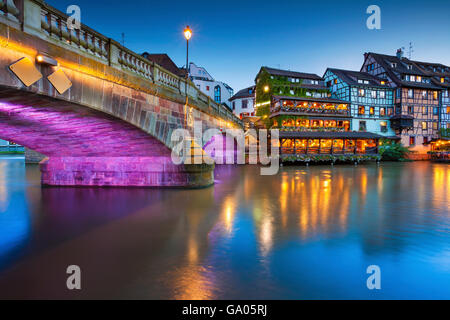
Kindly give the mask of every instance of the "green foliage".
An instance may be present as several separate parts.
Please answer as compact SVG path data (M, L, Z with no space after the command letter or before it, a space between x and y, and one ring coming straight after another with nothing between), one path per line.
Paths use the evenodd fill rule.
M410 154L410 150L402 145L403 144L395 142L388 140L382 140L382 144L379 148L379 153L381 156L382 161L400 161L405 160L406 157L409 152Z
M440 131L440 136L443 137L450 137L450 129L446 128L448 129L444 128L441 128Z

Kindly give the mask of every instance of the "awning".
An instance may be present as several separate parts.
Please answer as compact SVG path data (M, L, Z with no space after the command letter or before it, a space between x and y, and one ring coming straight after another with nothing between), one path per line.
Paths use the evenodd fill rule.
M306 139L382 139L386 137L380 135L368 132L358 132L354 131L344 132L306 132L284 131L279 131L279 137L283 139L289 138Z

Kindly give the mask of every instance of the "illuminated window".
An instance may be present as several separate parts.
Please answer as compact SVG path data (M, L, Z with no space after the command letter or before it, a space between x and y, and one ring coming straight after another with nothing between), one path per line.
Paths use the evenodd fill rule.
M438 122L433 122L432 125L433 129L436 130L438 129Z
M387 110L388 112L388 116L392 116L394 113L394 109L391 107L390 106Z
M377 99L377 92L373 90L372 92L371 90L371 97L375 99L376 97Z
M384 91L380 91L379 93L379 97L382 99L384 99L386 96L386 92Z
M423 115L427 115L428 113L428 108L424 106L422 108L422 113Z
M408 89L408 98L413 98L414 96L414 90L412 89Z
M428 97L428 92L425 90L423 90L422 93L422 97L425 99L429 98Z
M380 124L380 128L381 132L386 133L388 130L387 126L387 122L385 121L381 121Z
M415 137L413 136L411 136L409 140L409 144L410 146L414 146L415 144Z
M422 130L427 130L427 122L423 121L421 124Z
M450 114L450 107L447 107L446 109L446 113L449 114Z
M445 82L445 78L441 78L441 83L444 83Z
M410 115L414 114L414 107L412 106L408 106L408 114L412 114Z
M360 115L364 115L365 113L365 107L363 106L359 106L358 110L358 114Z
M364 97L365 95L365 90L364 89L360 89L358 90L358 94L360 97Z
M386 116L386 108L382 107L381 109L380 107L380 116Z
M416 81L416 77L414 76L410 76L410 80L411 82L415 82Z
M422 77L421 76L417 76L417 82L422 82Z
M370 115L374 115L375 113L375 108L374 107L370 107L369 111Z
M438 91L433 91L433 99L436 100L438 99Z
M385 81L381 81L381 85L385 85L386 82Z

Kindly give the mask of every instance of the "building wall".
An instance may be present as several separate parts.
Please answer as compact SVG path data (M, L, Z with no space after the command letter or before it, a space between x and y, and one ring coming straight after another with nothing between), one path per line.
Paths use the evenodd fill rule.
M409 89L407 88L397 89L396 102L399 107L397 107L396 114L409 115L414 117L414 126L412 129L402 130L402 142L406 146L411 147L411 150L421 153L425 153L430 150L430 145L423 145L426 139L429 141L438 135L439 131L439 109L440 105L439 98L434 100L433 90L413 89L413 97L409 96ZM424 90L428 92L428 96L424 99L423 95ZM426 123L426 129L422 128L422 123ZM411 143L411 137L414 137L414 143Z
M362 86L351 86L330 71L325 74L325 82L327 83L331 81L331 89L332 96L338 99L346 100L351 102L351 116L353 117L351 130L355 131L359 131L361 122L365 122L366 126L366 131L385 136L394 136L395 132L391 127L389 114L393 113L394 107L394 95L393 90L376 87ZM359 96L359 89L364 89L364 96ZM360 113L360 107L364 107L364 114ZM372 92L376 92L376 98L372 98ZM384 92L384 98L381 97L380 92ZM382 130L382 123L386 129ZM373 112L371 115L371 110L373 107Z
M214 101L220 104L226 104L231 110L231 105L229 100L234 94L234 90L221 81L217 81L207 72L205 68L197 66L193 63L190 63L189 68L189 73L191 78L193 82L197 87L200 90L207 95ZM220 101L215 99L216 97L216 88L220 88Z
M237 117L241 118L255 116L255 99L252 97L244 97L246 98L241 98L235 99L231 101L231 105L233 112ZM243 100L247 101L247 108L243 108Z
M450 89L448 89L442 91L441 100L442 98L441 107L441 111L440 128L446 129L450 129Z

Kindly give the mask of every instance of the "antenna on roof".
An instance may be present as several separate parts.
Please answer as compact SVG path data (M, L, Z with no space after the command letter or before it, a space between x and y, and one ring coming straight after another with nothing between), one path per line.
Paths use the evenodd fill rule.
M412 42L409 42L409 45L408 56L411 61L412 58L412 54L414 53L413 44Z

